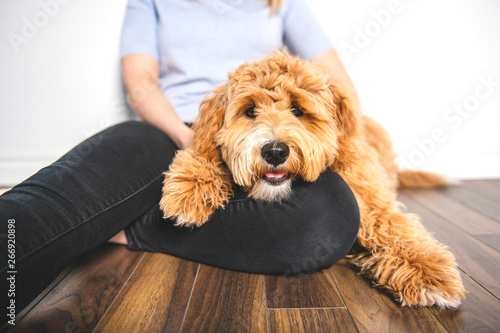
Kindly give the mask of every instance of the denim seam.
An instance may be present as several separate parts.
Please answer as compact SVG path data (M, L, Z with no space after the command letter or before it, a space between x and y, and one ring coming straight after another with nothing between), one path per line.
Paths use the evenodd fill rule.
M73 175L76 176L88 186L93 189L93 187L88 181L88 180L79 173L78 172L74 172ZM80 203L75 200L71 197L67 195L66 199L75 205L79 207L82 212L86 211L85 210L80 204ZM33 183L37 184L41 182L30 181L28 179L27 181L19 184L15 187L21 188L32 183ZM57 167L63 169L67 169L71 171L73 171L75 171L66 165L62 164L57 164L59 165L52 165L53 167ZM48 185L49 184L44 184L42 185L49 189L56 192L58 191L58 189ZM63 207L63 209L68 216L70 216L69 212L65 209ZM62 160L57 160L56 163L61 161ZM46 169L50 167L46 167L41 170Z
M23 183L18 187L15 189L26 194L32 194L29 192L27 192L22 189L27 185L29 185L33 184L46 189L53 192L57 193L58 189L43 183L34 181L27 181ZM65 200L69 201L70 202L76 206L83 212L85 211L83 207L77 202L72 198L68 196L65 196ZM63 207L58 207L63 210L66 215L70 216L71 214Z
M125 198L119 201L103 210L99 212L93 216L83 221L77 225L67 230L63 233L53 238L37 248L29 252L20 258L15 261L18 263L32 254L38 251L42 248L48 245L57 239L87 222L91 220L112 208L124 202L130 198L137 193L141 191L149 186L164 175L161 174L155 178L148 183ZM0 274L7 270L7 267L4 269L0 270Z
M32 196L34 195L30 192L26 191L21 187L18 188L17 187L13 193L18 193L27 196ZM56 208L60 208L65 215L70 216L70 215L67 210L63 207L58 207ZM47 205L51 207L52 207L56 206L50 202L46 202ZM28 203L22 203L22 205L32 207L32 205Z
M74 172L73 175L77 176L78 178L91 188L93 188L93 187L88 181L88 180L79 173L78 172ZM71 171L75 171L66 165L62 164L57 164L59 165L52 165L52 167L57 167L63 169L67 169ZM69 197L73 203L77 205L83 210L84 210L83 207L80 206L80 204L71 198ZM22 183L18 185L22 187L23 185L23 183ZM45 169L49 167L44 168Z
M125 232L126 236L129 235L131 236L133 244L136 247L140 250L144 250L143 249L140 242L139 242L135 233L131 227L127 228L125 229L127 229ZM130 243L129 244L130 246Z

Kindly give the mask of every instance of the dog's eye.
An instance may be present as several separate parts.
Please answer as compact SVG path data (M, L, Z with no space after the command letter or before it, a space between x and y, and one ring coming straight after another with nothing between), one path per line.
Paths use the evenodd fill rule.
M248 108L245 113L247 117L254 118L258 115L257 114L255 110L255 107L250 107L252 108Z
M302 115L303 115L303 111L298 107L294 105L293 107L292 105L291 112L292 114L298 117Z

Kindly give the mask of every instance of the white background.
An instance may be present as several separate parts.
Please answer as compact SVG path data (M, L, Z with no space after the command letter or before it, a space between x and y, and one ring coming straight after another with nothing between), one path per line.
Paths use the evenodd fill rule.
M364 112L375 117L388 129L403 163L421 169L430 170L460 178L479 178L500 177L500 3L495 0L442 0L438 1L424 0L373 0L343 1L310 0L310 4L339 52L359 92ZM119 37L127 0L30 0L16 1L0 0L0 185L13 185L52 161L86 137L112 124L127 119L127 111L124 103L118 56ZM18 45L12 41L14 35L27 37ZM497 82L496 86L486 87L481 79ZM460 106L465 112L460 115L452 110ZM35 25L36 30L25 28L30 24ZM44 3L59 4L47 7Z

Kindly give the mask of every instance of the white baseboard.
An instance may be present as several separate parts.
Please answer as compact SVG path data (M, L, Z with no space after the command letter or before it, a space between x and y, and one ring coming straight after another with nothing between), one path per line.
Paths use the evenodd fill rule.
M453 167L454 171L450 174L457 178L464 179L493 179L500 178L500 154L494 154L490 155L470 155L465 158L467 159L458 159L453 163Z
M476 154L468 153L470 154L452 155L438 160L430 161L421 166L411 166L410 169L429 171L453 178L462 180L483 179L491 179L500 178L500 154ZM404 163L402 163L403 168L407 168Z

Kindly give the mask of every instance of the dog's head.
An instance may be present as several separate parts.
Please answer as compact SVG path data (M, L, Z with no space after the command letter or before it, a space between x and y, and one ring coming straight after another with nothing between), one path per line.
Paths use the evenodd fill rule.
M292 179L299 177L306 181L315 181L321 173L330 167L336 171L341 171L347 167L349 162L349 141L356 129L355 117L333 87L329 85L327 77L307 62L284 53L278 53L261 61L241 65L234 73L229 74L228 82L211 92L202 103L198 120L194 126L195 135L194 148L196 153L210 160L224 162L230 170L235 183L245 187L254 198L271 201L286 198L290 192Z

